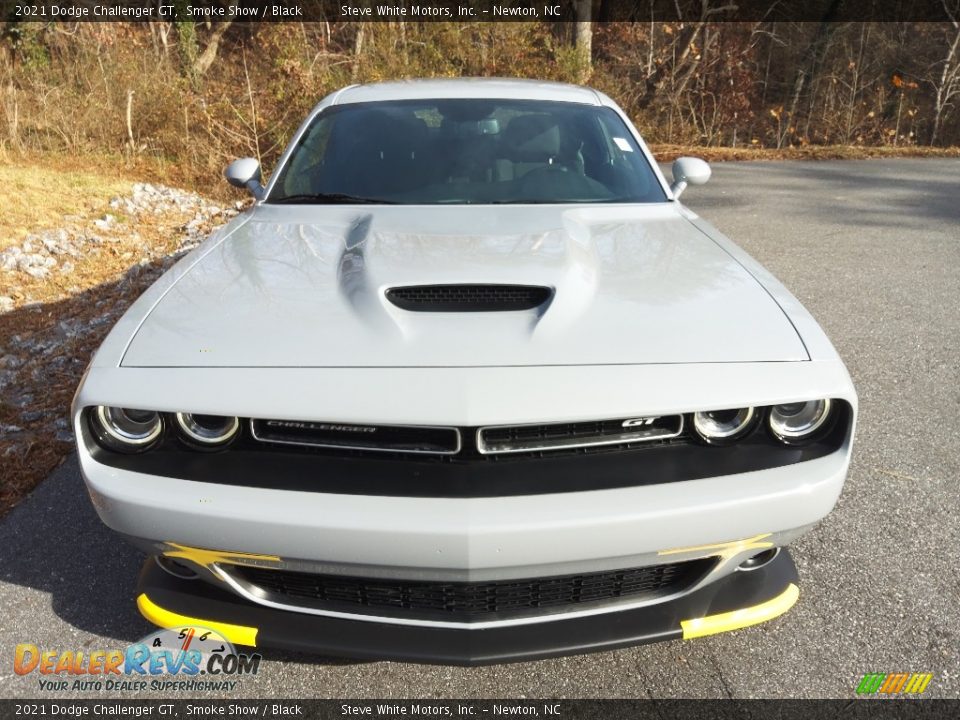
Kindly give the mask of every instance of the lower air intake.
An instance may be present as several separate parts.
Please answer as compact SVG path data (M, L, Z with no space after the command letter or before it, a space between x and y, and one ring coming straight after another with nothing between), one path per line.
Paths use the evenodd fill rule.
M631 569L519 580L508 580L471 583L412 581L324 575L234 565L230 569L272 600L294 605L302 603L347 612L370 614L398 614L411 617L470 621L536 614L552 611L573 610L591 603L651 599L682 591L703 577L715 564L715 558L700 559Z
M487 312L531 310L547 303L553 295L552 288L540 286L489 284L451 284L449 285L428 285L397 287L388 289L385 296L391 303L404 310L422 312Z

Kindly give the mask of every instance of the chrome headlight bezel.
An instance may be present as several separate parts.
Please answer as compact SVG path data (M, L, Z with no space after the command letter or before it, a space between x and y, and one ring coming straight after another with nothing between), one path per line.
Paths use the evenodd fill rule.
M93 433L99 443L110 450L123 453L137 453L146 451L155 445L163 435L164 423L162 414L156 411L135 409L101 405L94 408L90 415ZM131 413L141 413L153 416L148 419L139 419Z
M692 412L692 427L698 439L710 445L724 445L733 443L741 439L753 431L759 421L760 413L756 407L748 407ZM711 413L736 412L734 416L725 422L715 419Z
M767 425L774 438L787 445L798 445L810 442L824 434L832 425L832 421L836 415L834 402L828 398L777 404L769 407ZM782 408L800 405L799 411L788 414L783 412ZM791 421L799 426L790 427ZM802 422L797 423L797 418L803 418Z
M221 448L231 443L239 435L241 426L239 418L234 416L224 416L195 413L177 412L174 416L175 422L181 438L190 444L206 448ZM224 421L222 429L216 430L206 426L197 419L198 417L215 418Z

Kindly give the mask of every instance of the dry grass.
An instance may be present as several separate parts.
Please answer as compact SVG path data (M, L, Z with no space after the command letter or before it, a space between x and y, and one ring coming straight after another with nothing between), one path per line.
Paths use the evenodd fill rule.
M759 148L747 146L737 148L723 147L708 147L655 144L649 147L659 162L669 162L681 156L688 155L699 157L711 162L765 160L852 160L882 158L913 157L960 157L960 147L881 146L877 147L857 146L815 146L811 145L779 149L771 148Z
M100 211L110 197L128 192L132 182L128 180L95 172L57 169L38 163L12 163L0 165L0 185L4 190L5 199L3 212L0 216L0 251L22 241L27 234L60 226L64 217L89 215Z

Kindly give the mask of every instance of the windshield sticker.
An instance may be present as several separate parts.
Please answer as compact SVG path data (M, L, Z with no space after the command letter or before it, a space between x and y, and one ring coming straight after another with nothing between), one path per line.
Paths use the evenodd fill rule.
M621 151L628 152L633 152L633 149L630 145L626 139L619 137L613 137L613 140L617 146Z

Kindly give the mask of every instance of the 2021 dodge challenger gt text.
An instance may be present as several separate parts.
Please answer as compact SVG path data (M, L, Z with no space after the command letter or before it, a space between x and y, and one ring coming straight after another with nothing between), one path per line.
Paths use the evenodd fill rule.
M798 598L798 574L784 546L809 530L835 505L847 473L857 408L855 391L841 359L812 317L763 267L677 200L686 186L707 181L710 167L696 158L679 159L668 185L636 130L613 100L588 88L528 81L457 80L400 82L348 87L325 98L302 124L265 187L256 160L238 160L227 169L228 181L251 190L257 201L162 276L117 323L91 362L75 398L73 416L83 476L102 521L149 553L136 590L139 610L157 624L197 623L243 645L295 647L333 655L468 664L508 661L705 635L761 622L787 611Z

